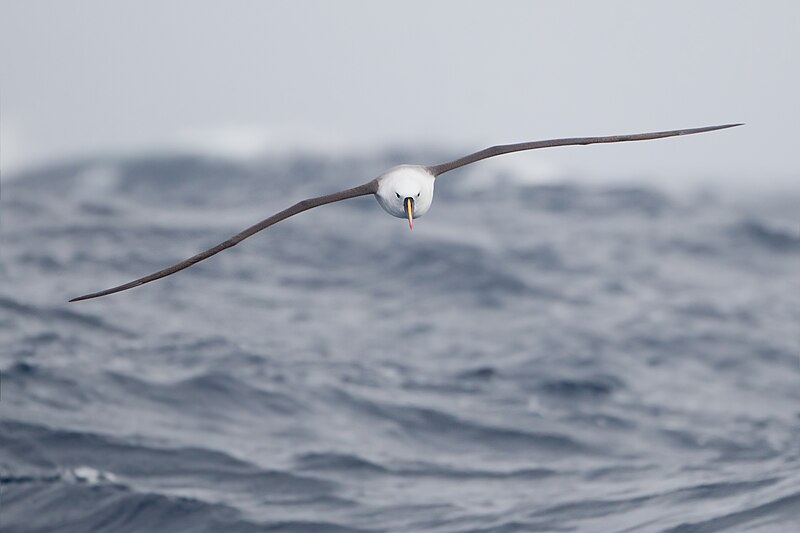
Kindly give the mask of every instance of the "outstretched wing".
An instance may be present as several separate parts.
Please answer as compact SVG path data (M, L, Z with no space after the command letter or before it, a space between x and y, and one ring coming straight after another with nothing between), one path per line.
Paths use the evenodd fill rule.
M509 153L534 149L570 145L583 145L601 143L610 143L656 139L668 137L694 134L729 128L742 125L743 124L729 124L688 129L624 135L597 137L564 138L495 146L473 153L452 161L426 168L435 176L466 165L485 159Z
M303 200L286 209L275 214L248 228L219 244L192 257L171 266L149 275L116 287L74 298L68 301L73 302L95 298L130 289L173 274L189 267L239 243L243 240L285 219L302 212L319 206L351 198L372 194L377 191L377 180L372 181L357 187L314 198Z

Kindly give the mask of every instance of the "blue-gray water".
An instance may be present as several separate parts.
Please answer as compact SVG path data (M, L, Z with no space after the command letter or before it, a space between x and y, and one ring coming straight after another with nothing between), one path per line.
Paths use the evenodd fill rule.
M388 217L370 197L303 213L177 276L107 298L68 305L66 299L139 277L208 247L298 199L362 183L401 159L399 154L363 160L289 157L241 164L189 156L87 161L36 170L3 185L0 314L2 408L0 420L0 531L27 531L215 531L792 531L800 521L800 195L722 197L714 192L680 197L644 187L528 185L480 166L439 178L433 210L409 232L405 221Z

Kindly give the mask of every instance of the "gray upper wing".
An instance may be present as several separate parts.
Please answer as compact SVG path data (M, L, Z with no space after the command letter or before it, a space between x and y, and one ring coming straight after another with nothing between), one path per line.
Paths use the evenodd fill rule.
M427 167L428 171L437 176L446 172L481 160L513 152L551 147L571 145L583 145L601 143L610 143L647 140L700 133L729 128L742 125L743 124L728 124L722 125L676 130L646 133L598 137L584 137L555 139L495 146L470 154L455 160L437 165Z
M149 275L115 287L101 291L80 296L68 301L73 302L95 298L130 289L173 274L191 266L237 244L243 240L285 219L302 212L319 206L351 198L372 194L377 191L377 180L372 180L364 185L322 196L301 201L286 209L275 214L268 218L263 220L215 246L187 259Z

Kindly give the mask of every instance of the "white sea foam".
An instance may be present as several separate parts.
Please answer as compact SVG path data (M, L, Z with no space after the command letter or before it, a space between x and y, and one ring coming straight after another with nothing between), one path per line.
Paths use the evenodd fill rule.
M103 483L117 483L117 477L112 473L103 471L87 466L80 466L75 468L65 470L62 474L62 479L76 483L86 483L92 485Z

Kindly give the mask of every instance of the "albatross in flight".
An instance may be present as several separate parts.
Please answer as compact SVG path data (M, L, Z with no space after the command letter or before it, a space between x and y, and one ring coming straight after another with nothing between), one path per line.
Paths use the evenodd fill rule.
M735 127L743 124L727 124L689 129L600 137L564 138L494 146L442 164L430 166L412 165L401 165L390 169L378 177L362 185L330 194L303 200L261 221L213 247L178 263L146 276L115 287L73 298L70 302L91 299L130 289L173 274L204 260L285 219L313 208L347 199L374 194L380 206L392 216L408 219L409 229L413 229L413 220L426 214L432 205L435 178L442 174L481 160L509 153L549 147L647 140L694 134Z

